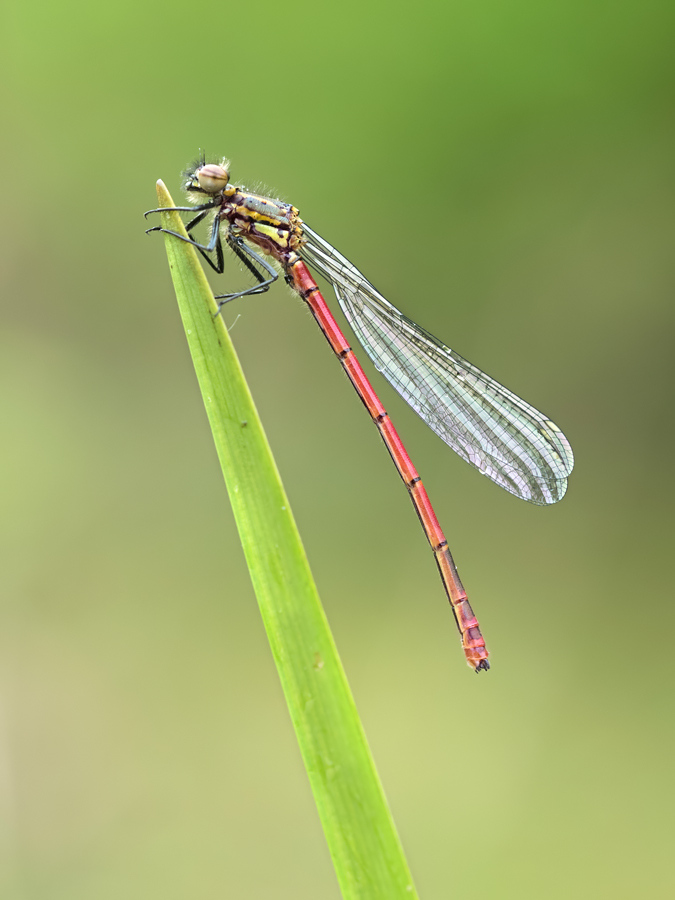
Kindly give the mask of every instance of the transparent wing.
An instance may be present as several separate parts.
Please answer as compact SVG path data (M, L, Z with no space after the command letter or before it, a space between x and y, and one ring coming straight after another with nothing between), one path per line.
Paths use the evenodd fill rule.
M571 446L559 428L545 416L453 351L390 304L350 262L303 222L303 231L307 241L301 252L304 259L332 283L344 315L376 367L437 435L465 460L506 490L527 501L541 505L555 503L564 496L574 460Z

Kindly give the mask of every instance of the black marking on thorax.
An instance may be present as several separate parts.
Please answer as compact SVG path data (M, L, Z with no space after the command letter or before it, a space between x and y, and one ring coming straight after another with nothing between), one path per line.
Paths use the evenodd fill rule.
M228 197L224 196L220 212L221 218L227 220L234 229L261 249L265 253L275 258L283 264L287 265L290 252L298 242L299 234L297 210L288 204L238 189Z

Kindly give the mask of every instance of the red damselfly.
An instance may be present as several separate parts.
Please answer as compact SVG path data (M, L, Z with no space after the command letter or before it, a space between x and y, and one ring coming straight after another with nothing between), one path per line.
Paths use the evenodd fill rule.
M216 272L224 272L222 237L257 282L245 290L216 296L220 308L230 300L265 292L279 276L273 262L278 263L288 284L304 299L377 427L406 486L430 544L459 629L467 663L476 671L489 669L487 649L443 533L423 485L389 417L327 305L305 263L313 267L332 284L344 316L377 369L440 438L469 463L507 491L539 506L555 503L563 497L574 459L569 442L552 421L481 371L391 305L357 268L301 220L295 206L229 184L229 162L207 164L203 156L184 173L184 188L192 200L207 197L207 201L173 209L198 213L185 225L188 233L214 211L209 240L205 245L172 231L165 232L193 244ZM148 231L167 231L157 226Z

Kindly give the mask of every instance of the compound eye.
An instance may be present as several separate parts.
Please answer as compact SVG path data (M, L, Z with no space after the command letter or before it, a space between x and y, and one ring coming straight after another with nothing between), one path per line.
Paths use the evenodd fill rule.
M209 164L203 166L197 170L196 175L200 188L205 192L209 194L216 194L222 191L227 185L229 181L229 173L222 166L214 164Z

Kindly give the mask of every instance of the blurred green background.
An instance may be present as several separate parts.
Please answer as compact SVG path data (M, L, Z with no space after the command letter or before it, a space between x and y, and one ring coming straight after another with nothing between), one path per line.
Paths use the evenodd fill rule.
M434 501L489 644L494 669L480 678L467 670L430 551L386 450L307 311L282 285L225 312L279 464L418 886L424 899L671 898L675 892L673 863L673 324L673 3L665 2L483 2L190 4L121 2L100 7L69 1L5 6L2 91L5 213L2 218L2 488L0 798L0 894L13 900L185 900L229 897L338 900L338 890L253 596L178 316L161 239L143 234L142 211L155 205L154 181L161 176L179 199L179 171L201 149L231 157L234 182L266 185L357 264L388 298L458 351L550 415L572 441L578 463L563 503L544 510L508 496L454 456L374 373L373 377ZM249 282L232 262L220 289Z

